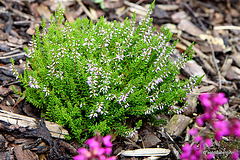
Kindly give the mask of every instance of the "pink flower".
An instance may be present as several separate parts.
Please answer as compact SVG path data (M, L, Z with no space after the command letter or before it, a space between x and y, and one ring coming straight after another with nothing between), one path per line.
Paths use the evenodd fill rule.
M213 98L212 99L215 104L219 105L223 105L228 102L228 99L226 98L224 93L218 93L217 95L213 96Z
M207 160L210 160L214 158L214 154L208 154L206 157Z
M221 140L223 136L227 136L230 135L230 131L228 127L229 123L228 121L217 121L213 123L213 127L216 133L215 136L216 140L219 141Z
M194 140L195 142L199 142L203 140L203 138L199 135L195 137Z
M116 158L115 156L109 157L105 157L110 155L112 151L112 149L111 147L113 146L111 142L111 137L110 135L103 137L101 137L99 133L96 136L96 137L91 138L86 141L86 143L89 147L89 150L82 148L78 149L78 151L80 155L75 156L73 159L76 160L94 160L92 159L99 160L116 160ZM105 146L102 146L103 145Z
M83 148L79 148L78 151L80 155L75 156L74 159L75 160L85 160L90 158L91 156L92 158L92 153L87 150L88 149Z
M205 113L196 118L196 121L199 126L203 126L205 123L208 130L209 129L210 130L211 125L214 130L215 134L215 138L218 142L219 141L221 140L223 136L230 136L240 137L240 120L236 118L233 118L229 120L223 115L217 113L219 109L219 105L224 105L229 100L226 98L224 93L219 93L217 94L203 94L199 96L199 100L201 101L205 108ZM180 157L181 159L186 160L196 160L205 159L210 160L214 158L214 154L203 155L203 151L204 151L206 147L211 147L212 143L211 139L206 137L208 132L202 132L206 134L204 135L198 135L199 131L195 128L193 128L189 130L189 134L193 136L194 136L194 141L195 141L191 147L190 144L186 143L182 148L183 152ZM239 159L239 154L236 150L232 155L232 159L235 160Z
M210 147L212 146L212 140L210 138L206 138L208 139L205 139L205 142L209 148Z
M95 137L92 138L87 140L86 143L88 146L89 144L90 150L95 150L93 149L97 147L98 149L100 147L100 143L97 141Z
M240 137L240 120L236 118L233 118L230 122L230 127L231 133L233 136Z
M108 135L102 138L103 142L103 144L107 147L112 147L113 146L111 142L111 137L112 136Z
M233 154L231 156L233 160L238 160L239 156L239 153L236 149Z
M193 128L189 130L188 133L193 136L196 135L197 135L198 131L196 128Z
M105 153L106 155L110 155L112 152L112 148L108 147L106 148L105 149Z
M182 153L180 157L181 159L185 159L189 158L191 154L192 148L189 143L185 143L185 144L182 148L183 153Z
M206 107L206 108L210 108L212 105L212 103L210 99L211 95L207 93L203 93L205 94L201 94L199 97L200 102L201 100L202 105Z
M202 116L200 116L196 118L196 122L198 125L198 126L202 127L204 124L204 117Z
M78 155L74 157L73 156L73 160L86 160L86 157L83 155Z

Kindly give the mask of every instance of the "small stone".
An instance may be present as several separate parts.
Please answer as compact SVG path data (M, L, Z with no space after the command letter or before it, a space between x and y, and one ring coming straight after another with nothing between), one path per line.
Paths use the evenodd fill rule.
M147 130L143 130L142 133L143 134L144 134L143 138L142 139L145 147L147 148L152 147L156 147L156 145L160 142L162 141L155 135Z

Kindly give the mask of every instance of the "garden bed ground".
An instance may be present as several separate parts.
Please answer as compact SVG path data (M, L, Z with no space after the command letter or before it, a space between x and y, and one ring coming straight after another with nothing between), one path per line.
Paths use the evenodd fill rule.
M201 114L203 108L198 102L197 97L204 92L224 92L230 102L221 108L221 113L229 117L234 116L240 118L240 38L240 2L236 0L218 0L206 1L202 0L198 1L190 0L185 1L181 0L156 0L156 6L152 14L154 25L158 30L164 25L169 28L174 34L172 40L179 39L176 48L176 54L184 52L189 45L194 41L194 60L187 63L178 78L184 79L192 75L205 75L202 82L198 87L193 94L189 95L187 99L189 106L182 115L160 115L156 118L160 120L165 119L165 123L155 127L145 123L143 126L133 138L115 137L112 133L113 143L113 154L118 156L119 159L147 159L147 156L141 157L127 157L122 154L124 150L128 150L148 148L164 148L172 151L159 159L178 159L181 152L181 147L185 141L189 140L186 130L194 125L197 116ZM29 42L32 36L35 32L35 26L40 25L43 16L49 22L51 14L55 12L59 6L57 1L49 0L0 0L0 102L0 159L70 159L77 154L77 148L82 146L73 140L69 141L64 140L63 135L68 132L58 125L47 122L40 118L40 111L33 106L27 103L24 98L14 94L12 90L12 85L16 90L21 90L20 84L15 79L10 69L10 60L11 56L16 62L19 73L23 73L23 68L25 61L25 54L23 49ZM100 5L88 0L74 0L62 1L62 7L66 9L65 13L65 17L69 22L73 21L78 17L83 18L87 16L94 21L104 15L108 21L117 20L123 22L126 17L131 17L134 11L136 12L138 21L146 15L150 1L124 0L117 1L113 0L106 0L103 4L104 10L100 8ZM228 159L229 152L236 148L239 150L240 142L236 140L227 137L219 143L216 140L210 150L221 153L216 156L217 159Z

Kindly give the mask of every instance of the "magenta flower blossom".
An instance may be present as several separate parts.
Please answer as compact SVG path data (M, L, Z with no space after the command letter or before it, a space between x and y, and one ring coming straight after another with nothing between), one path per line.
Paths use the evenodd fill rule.
M236 118L232 118L234 119L231 119L230 123L231 131L231 135L235 136L240 138L240 120Z
M212 100L211 102L210 97L211 95L206 93L205 94L201 94L199 97L200 102L201 100L202 105L206 107L206 108L210 108L212 105Z
M219 141L221 140L223 136L227 136L230 135L230 131L228 127L229 123L228 121L217 121L213 123L213 127L216 133L215 135L215 139L218 141Z
M205 139L205 142L208 147L211 147L212 145L212 140L210 138L206 138L208 139Z
M115 156L107 157L105 156L109 156L111 154L112 150L112 148L110 148L114 145L111 143L111 137L110 135L103 137L102 138L98 132L97 135L98 136L88 139L86 142L86 143L89 147L89 150L82 148L78 149L78 151L80 155L75 156L73 159L76 160L116 160L116 158Z
M108 135L102 138L103 142L103 144L107 147L112 147L111 138L111 137L112 136Z
M224 93L220 93L216 94L216 95L212 97L213 102L217 105L223 105L228 102L228 99L226 98Z
M239 152L236 150L235 150L231 157L232 157L233 160L238 160L239 158Z
M205 114L201 115L196 118L196 122L200 127L204 126L205 124L209 132L212 127L215 133L215 138L218 142L219 141L221 140L223 136L231 136L240 137L240 120L236 118L231 118L233 119L228 120L225 116L218 113L219 105L224 105L229 100L226 98L224 93L213 94L209 94L205 93L201 95L200 94L199 99L205 108ZM199 131L197 128L193 128L189 130L189 134L193 136L194 143L191 145L187 143L182 147L182 149L183 153L181 154L180 158L184 160L200 160L205 159L210 160L214 158L214 154L206 154L208 155L203 154L206 147L211 147L212 145L212 141L209 137L208 132L202 133L200 133L204 136L200 135ZM236 160L239 158L239 154L236 150L232 156L232 160Z
M193 136L198 134L198 130L195 128L193 128L189 130L188 133Z

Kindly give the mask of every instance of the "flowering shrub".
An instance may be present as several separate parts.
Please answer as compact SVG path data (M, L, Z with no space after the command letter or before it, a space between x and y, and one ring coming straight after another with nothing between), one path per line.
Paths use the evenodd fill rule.
M201 127L205 124L206 124L208 131L203 136L199 134L198 135L199 131L197 128L192 128L189 132L190 135L194 136L194 142L192 146L188 143L185 144L182 148L183 152L181 156L181 160L191 160L196 159L194 160L207 159L213 159L214 155L215 154L209 154L205 155L204 150L212 145L212 142L208 135L209 135L210 129L212 126L214 133L214 137L217 141L221 140L223 136L231 136L240 138L240 120L235 118L228 119L223 115L218 113L219 107L219 105L224 105L228 100L223 93L213 94L208 94L206 93L199 96L199 99L205 108L205 112L204 114L199 116L196 120L197 124ZM232 159L237 160L239 156L239 154L237 150L232 154Z
M76 160L116 160L116 158L117 157L113 156L107 158L106 156L109 156L112 152L112 147L113 145L110 140L111 140L111 136L110 135L104 136L106 137L101 137L99 133L98 132L96 136L92 138L87 140L86 143L89 147L89 150L88 150L84 148L79 148L78 151L80 155L75 156L73 159Z
M63 22L63 10L56 12L56 22L53 17L47 30L44 20L42 26L42 32L37 28L36 33L31 42L32 48L26 50L28 56L26 64L26 69L23 76L15 73L25 88L25 93L26 100L38 107L46 114L46 118L66 126L71 132L72 137L76 137L82 142L98 131L102 134L107 134L112 130L118 135L131 134L132 130L127 127L126 120L132 118L134 124L140 124L141 118L150 119L153 114L180 112L182 108L176 109L173 107L175 103L180 102L191 92L196 85L200 83L202 77L191 77L186 80L178 80L176 78L186 61L192 58L191 48L188 48L186 52L182 54L178 61L171 61L170 58L174 53L176 41L171 46L169 42L172 34L168 30L163 28L159 33L151 26L152 22L150 14L154 4L152 3L151 7L145 19L142 20L136 28L135 16L134 14L132 21L126 19L123 25L116 22L108 23L102 18L95 24L87 19L77 19L74 23Z

